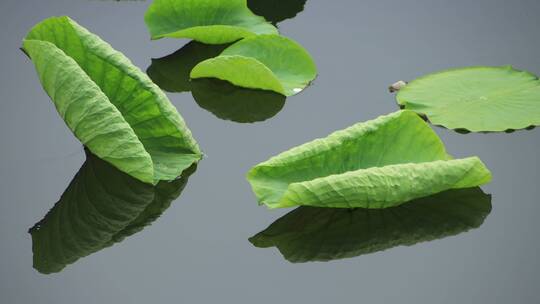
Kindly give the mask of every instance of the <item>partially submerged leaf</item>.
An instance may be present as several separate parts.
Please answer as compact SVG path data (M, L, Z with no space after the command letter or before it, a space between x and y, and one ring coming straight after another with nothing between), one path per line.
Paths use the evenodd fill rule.
M44 89L51 98L61 116L77 138L95 154L121 170L147 183L156 183L160 180L171 180L179 176L182 171L201 159L201 152L182 118L163 92L142 72L125 57L95 35L89 32L68 17L55 17L44 20L31 30L24 41L24 49L33 61Z
M220 44L233 42L240 39L260 34L277 34L277 29L263 18L252 13L247 6L246 0L155 0L148 9L145 15L145 21L150 31L152 39L157 39L166 37L177 38L187 38L210 44Z
M260 204L264 204L271 209L304 205L323 207L348 208L360 207L367 208L383 208L395 206L407 201L451 189L475 187L491 181L491 173L477 157L453 160L446 152L443 144L435 133L418 115L410 111L399 111L367 122L359 123L348 128L334 133L325 138L312 141L282 153L256 166L249 171L248 178Z
M147 71L148 76L163 90L169 92L184 92L191 91L190 72L199 62L218 56L228 45L211 45L205 44L195 41L191 41L174 53L164 57L152 60L151 64Z
M306 207L299 207L274 222L265 230L250 238L250 243L259 248L277 247L286 260L295 263L318 261L327 261L353 257L376 252L403 245L408 246L456 235L481 226L491 211L491 196L486 194L478 187L468 189L450 190L427 197L414 200L400 206L381 210L361 209L345 209Z
M261 35L245 39L232 45L223 51L219 56L203 61L194 67L190 76L194 78L216 78L230 82L235 85L248 88L274 91L287 96L295 95L304 89L317 76L317 69L313 60L307 51L299 44L285 37L276 35Z
M195 170L195 165L185 171L180 178L171 182L162 181L154 187L142 182L118 170L106 162L87 152L87 159L60 199L44 218L30 229L32 240L34 268L42 273L53 273L61 271L65 266L73 263L79 259L110 246L139 231L149 225L161 215L180 194L187 182L188 178Z
M434 124L443 126L450 129L462 129L475 132L482 131L503 131L511 129L521 129L533 126L540 125L540 80L534 75L528 72L517 70L509 66L501 67L473 67L448 70L432 74L416 79L400 89L396 97L399 104L406 109L412 110L427 117Z
M198 79L192 81L192 95L199 106L211 112L220 119L229 120L241 123L250 123L267 120L277 114L283 107L286 100L285 96L269 91L249 89L237 87L227 82L215 79Z
M307 0L248 0L248 6L254 13L263 17L274 24L278 23L286 19L294 18L296 15L304 10L304 6Z

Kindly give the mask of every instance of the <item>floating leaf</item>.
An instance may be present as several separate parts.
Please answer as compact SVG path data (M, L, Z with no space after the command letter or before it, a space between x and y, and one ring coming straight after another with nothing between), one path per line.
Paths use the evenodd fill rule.
M443 126L450 129L463 129L476 132L481 131L504 131L510 129L521 129L540 124L540 80L533 74L506 66L504 67L472 67L448 70L428 75L414 80L399 91L396 98L399 104L406 109L412 110L426 116L434 124Z
M169 182L163 181L154 186L142 182L118 170L106 162L87 152L87 159L60 199L41 221L30 229L34 258L34 268L42 273L52 273L61 271L65 266L73 263L79 259L110 246L139 231L159 217L180 194L187 182L188 178L195 170L195 165L184 171L180 179Z
M150 31L152 39L157 39L166 37L177 38L187 38L210 44L220 44L233 42L240 39L260 34L277 34L277 29L263 18L252 13L247 6L246 0L155 0L148 9L145 15L145 21Z
M198 105L216 115L218 118L243 123L262 121L274 116L283 108L286 98L282 95L269 91L257 90L238 87L224 81L216 79L198 79L190 81L189 74L192 68L198 63L206 59L217 56L227 46L219 45L208 45L192 41L174 53L165 57L153 60L147 72L151 79L165 91L174 92L192 91L193 96Z
M306 207L299 207L277 220L266 229L249 239L251 243L259 248L277 247L286 260L295 263L318 261L327 261L353 257L376 252L403 245L409 246L422 242L430 241L456 235L481 226L491 210L491 196L486 194L478 187L468 189L450 190L427 197L418 199L399 206L381 210L363 209L345 209Z
M201 153L189 130L176 109L161 90L142 72L125 57L95 35L90 33L68 17L48 18L34 27L24 41L24 49L34 63L43 87L53 101L59 113L76 137L96 155L112 164L119 169L145 182L154 184L161 180L171 180L179 176L183 170L189 167L201 158Z
M395 206L407 201L451 189L475 187L489 182L491 178L490 172L477 157L453 160L446 152L443 144L435 133L418 115L410 111L399 111L394 113L338 131L323 139L318 139L282 153L256 166L249 171L248 178L260 204L264 204L271 209L301 205L324 207L347 208L361 207L368 208L383 208Z
M245 39L232 45L226 49L218 56L204 61L195 66L191 73L191 78L216 78L230 82L235 85L248 88L274 91L289 97L300 92L316 77L317 71L315 64L309 54L301 45L283 36L271 35L261 35Z
M218 56L228 45L208 45L195 41L191 41L174 53L164 57L152 60L151 64L147 71L148 76L163 90L170 92L184 92L191 91L190 72L199 62Z
M304 10L304 6L307 0L283 0L279 1L273 0L248 0L248 7L256 14L263 17L274 24L278 23L286 19L294 18L296 15Z
M266 120L276 115L283 107L286 100L285 96L269 91L240 88L233 85L227 82L215 79L200 79L192 81L192 95L199 106L209 111L221 119L234 121L241 123L251 123Z

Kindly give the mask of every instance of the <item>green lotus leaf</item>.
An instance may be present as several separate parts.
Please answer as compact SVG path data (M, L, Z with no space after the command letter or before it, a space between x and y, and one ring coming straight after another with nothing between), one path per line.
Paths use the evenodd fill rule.
M87 159L59 200L43 219L35 225L29 231L32 237L33 257L34 268L42 273L51 273L60 272L65 266L73 263L79 259L108 247L141 230L149 225L161 215L180 194L186 184L189 177L195 170L195 165L187 169L179 179L170 182L163 181L154 186L144 183L117 169L108 163L87 152Z
M450 190L427 197L414 200L400 206L380 210L364 209L344 209L309 207L299 207L274 222L265 230L250 238L250 243L259 248L277 247L286 260L295 263L318 261L327 261L354 257L376 252L403 245L408 246L456 235L481 226L491 211L491 196L484 193L478 188Z
M186 92L191 90L190 72L197 64L204 60L218 56L228 45L211 45L205 44L195 41L191 41L174 53L164 57L156 59L152 59L152 62L147 71L148 76L163 90L169 92Z
M247 4L250 10L256 14L263 17L267 20L274 24L278 23L287 19L294 18L296 15L304 10L304 7L307 0L283 0L279 1L273 0L248 0Z
M150 31L152 39L157 39L166 37L175 38L187 38L210 44L221 44L233 42L243 38L250 37L260 34L278 34L277 29L263 18L252 13L247 6L246 0L155 0L149 7L145 15L145 21Z
M192 41L173 54L157 59L153 59L151 65L147 70L149 77L165 91L176 92L191 91L194 98L198 105L221 119L242 123L249 123L263 121L274 116L283 108L286 97L275 92L237 87L228 82L216 79L206 78L190 80L189 73L196 64L206 59L216 56L228 46L218 45L207 45L194 41Z
M235 85L246 88L268 90L277 92L286 96L291 96L300 92L316 77L317 71L314 61L306 50L299 44L285 37L276 35L261 35L245 39L232 45L226 49L218 56L204 61L195 66L191 72L191 78L216 78L230 82Z
M517 70L509 66L497 67L485 67L481 66L448 70L432 74L416 79L400 89L396 97L399 104L406 109L412 110L427 117L431 123L451 129L461 129L475 132L484 131L501 131L521 129L540 124L540 80L534 75L528 72Z
M264 204L271 209L304 205L322 207L347 208L383 208L395 206L407 201L451 189L468 188L485 184L491 180L491 173L477 157L461 159L452 159L446 152L443 144L433 130L417 115L411 111L399 111L367 122L359 123L348 128L334 133L323 139L318 139L282 153L252 168L248 174L248 179L260 204Z
M221 119L242 123L252 123L266 120L276 115L283 107L286 100L285 96L269 91L249 89L237 87L225 81L214 79L197 79L192 82L192 94L198 105L212 113L216 116Z
M61 116L77 138L97 156L109 162L119 169L145 182L155 184L160 180L173 180L183 171L201 158L201 152L181 116L162 91L141 71L137 68L125 57L95 35L89 32L68 17L53 17L45 20L34 27L29 33L23 43L24 49L34 63L40 80L45 90L52 100Z

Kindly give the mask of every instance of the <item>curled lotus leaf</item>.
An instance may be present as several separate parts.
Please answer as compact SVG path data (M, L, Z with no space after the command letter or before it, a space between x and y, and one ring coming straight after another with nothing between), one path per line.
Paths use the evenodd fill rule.
M244 39L228 47L218 56L201 62L195 66L191 72L191 78L216 78L230 82L235 85L247 88L273 91L286 96L291 96L300 92L314 80L317 74L317 68L311 56L300 44L286 37L275 35L260 35L250 38Z
M253 167L249 172L247 177L260 204L264 204L271 209L303 205L321 207L346 208L385 208L399 205L407 201L441 192L446 190L475 187L487 183L491 180L491 173L478 157L455 159L448 155L443 144L435 132L418 115L411 111L400 111L366 122L359 123L343 130L335 132L327 137L313 141L291 149Z
M121 170L144 182L154 184L162 180L172 180L179 176L184 170L201 159L202 154L190 131L175 107L170 102L164 93L141 71L136 67L122 54L68 17L54 17L45 20L33 27L24 40L23 49L33 62L43 87L52 100L59 114L77 138L93 153Z

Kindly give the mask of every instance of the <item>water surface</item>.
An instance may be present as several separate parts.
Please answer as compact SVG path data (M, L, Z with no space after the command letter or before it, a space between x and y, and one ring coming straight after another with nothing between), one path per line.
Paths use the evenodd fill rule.
M44 275L33 269L32 241L28 229L41 220L59 199L86 160L84 150L59 117L39 83L33 65L18 49L27 31L40 20L55 15L68 15L122 52L145 72L152 62L186 48L187 40L150 40L142 18L149 1L3 0L0 4L1 45L0 114L0 239L3 254L0 260L0 303L211 303L219 302L258 303L524 303L539 303L540 262L537 257L540 206L538 196L540 132L539 128L506 134L462 134L436 127L449 152L457 157L478 155L493 172L493 182L481 189L491 196L488 207L464 229L411 246L385 246L389 249L326 262L291 263L275 248L257 248L247 240L292 210L269 211L258 206L244 175L250 167L284 150L342 128L397 110L393 95L387 92L388 85L400 79L407 80L445 68L473 65L513 65L540 75L538 1L470 1L422 0L402 2L397 0L339 1L307 0L303 12L270 12L283 34L300 42L313 55L320 72L314 84L299 95L283 99L251 92L233 91L224 84L212 82L186 87L182 81L169 83L168 96L181 113L206 155L181 193L152 225L116 244L85 257L54 274ZM242 111L228 112L217 99L220 91L239 95L235 105ZM254 107L248 100L260 101L268 99L267 107Z

